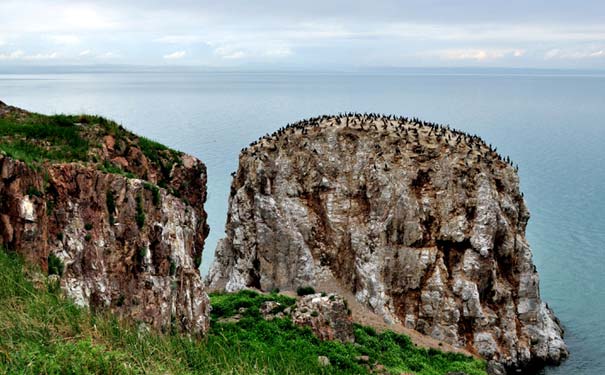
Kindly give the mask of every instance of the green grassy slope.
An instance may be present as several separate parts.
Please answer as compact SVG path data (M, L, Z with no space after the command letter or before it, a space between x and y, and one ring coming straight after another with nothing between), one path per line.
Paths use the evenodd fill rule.
M389 332L378 334L370 328L357 326L355 330L357 344L343 344L335 342L323 342L314 337L309 330L294 326L288 318L266 321L261 318L258 309L264 300L276 299L285 306L294 302L290 298L277 295L262 295L247 291L236 294L224 294L212 295L214 324L206 338L197 339L171 333L156 334L137 327L136 322L123 322L103 312L91 312L78 308L62 296L46 278L42 278L16 255L0 249L0 373L15 374L276 374L363 374L369 371L354 359L359 355L368 355L372 361L382 364L392 373L409 372L419 374L444 374L450 371L463 371L471 375L485 375L484 363L467 357L414 347L407 337ZM233 315L241 307L248 308L238 323L220 323L215 320ZM330 358L331 366L322 368L317 361L318 354Z
M99 169L109 173L128 174L128 171L122 171L120 166L103 157L102 145L105 136L111 136L115 138L116 154L125 154L130 147L137 147L149 160L160 168L164 174L168 174L173 164L179 161L181 153L149 139L135 135L116 123L99 116L89 115L45 115L16 110L0 117L0 150L12 158L26 162L30 167L46 162L80 162L95 166Z

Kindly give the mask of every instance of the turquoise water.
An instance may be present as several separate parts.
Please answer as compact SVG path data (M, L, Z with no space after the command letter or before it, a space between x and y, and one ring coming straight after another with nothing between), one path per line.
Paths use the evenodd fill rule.
M390 113L416 117L452 126L481 136L519 164L522 188L532 215L528 229L528 236L541 277L542 295L565 325L571 357L562 367L545 369L545 374L605 374L605 183L605 74L579 75L542 72L519 73L486 71L410 71L389 74L283 73L127 73L0 75L0 101L43 113L74 112L96 113L115 119L134 131L199 157L207 164L209 175L209 196L207 207L211 232L204 255L202 268L205 273L213 257L215 243L223 232L231 172L235 170L239 151L251 141L290 122L320 114L350 111Z

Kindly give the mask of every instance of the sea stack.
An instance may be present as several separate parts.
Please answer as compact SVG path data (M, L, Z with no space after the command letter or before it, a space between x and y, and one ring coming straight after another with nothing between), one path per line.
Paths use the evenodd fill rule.
M516 168L478 137L420 120L368 114L346 114L314 118L290 125L260 139L242 151L231 188L225 238L219 242L208 280L211 289L233 291L246 288L291 290L308 284L321 291L346 290L370 310L381 315L388 322L395 322L459 347L464 347L489 361L493 373L513 371L561 362L568 354L560 324L548 306L540 298L539 279L525 235L529 214L520 191Z
M109 310L156 329L166 331L183 331L196 335L204 334L209 328L209 301L198 269L204 243L208 233L204 203L206 199L206 168L201 161L131 133L115 123L96 116L42 116L0 103L0 247L17 252L49 274L77 305Z

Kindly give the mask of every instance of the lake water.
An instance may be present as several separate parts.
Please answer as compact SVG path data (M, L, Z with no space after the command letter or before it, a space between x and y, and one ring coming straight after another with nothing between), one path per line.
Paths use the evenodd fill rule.
M203 257L202 272L206 272L212 260L216 242L223 234L231 171L236 169L239 151L251 141L288 123L316 115L352 111L405 115L447 124L470 133L476 133L520 165L521 186L532 214L528 230L528 237L541 278L542 295L565 325L571 357L562 367L545 369L547 375L571 374L596 375L605 374L605 74L574 74L557 72L433 71L402 71L389 73L294 73L178 72L43 74L0 74L0 101L42 113L81 112L100 114L114 119L134 131L196 156L206 162L209 177L207 209L211 231Z

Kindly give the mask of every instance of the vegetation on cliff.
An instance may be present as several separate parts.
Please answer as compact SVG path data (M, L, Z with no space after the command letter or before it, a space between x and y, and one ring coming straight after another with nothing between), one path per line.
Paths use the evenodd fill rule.
M197 340L172 332L157 335L132 322L121 321L103 311L89 312L79 308L62 296L52 278L44 278L32 267L24 263L18 255L0 250L0 302L3 307L0 311L0 373L18 374L76 374L95 373L118 374L303 374L359 374L368 372L367 367L357 361L358 356L368 356L371 363L381 363L390 373L443 374L449 371L463 371L471 375L485 374L484 363L464 356L417 348L404 336L387 332L379 334L367 327L355 326L356 344L320 341L309 330L294 326L288 318L266 321L258 314L261 303L267 300L277 300L284 305L292 304L293 299L275 294L261 295L247 290L236 294L212 294L214 324L206 338ZM240 307L248 308L237 323L217 322L222 318L230 317L239 311ZM320 355L329 358L331 365L324 367L316 360Z
M147 160L157 166L161 173L160 180L168 178L173 165L180 162L181 153L149 139L135 135L116 123L99 116L89 115L69 115L61 114L48 116L29 112L11 107L3 106L9 109L0 114L0 150L15 159L23 161L32 166L47 162L82 162L109 173L114 173L145 179L149 176L141 175L137 169L120 163L119 157L129 158L133 156L132 149L140 150Z

